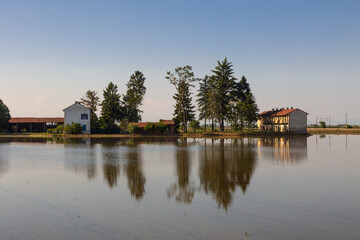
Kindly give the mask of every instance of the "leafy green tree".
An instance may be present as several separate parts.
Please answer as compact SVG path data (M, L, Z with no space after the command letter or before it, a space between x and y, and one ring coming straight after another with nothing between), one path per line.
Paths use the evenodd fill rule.
M81 98L81 102L82 104L90 109L91 123L91 129L95 129L98 128L98 118L96 113L97 109L97 105L98 106L100 101L96 91L94 91L88 90L83 98Z
M229 111L228 116L228 120L231 124L232 128L235 130L242 130L246 123L248 127L257 119L258 109L255 99L251 91L250 85L244 75L240 81L234 83L234 87L231 92L231 99Z
M257 120L258 116L258 112L259 110L255 100L255 98L251 92L247 94L246 95L246 99L244 103L245 105L244 118L247 124L247 127L249 127Z
M128 130L131 134L136 133L137 133L138 129L139 131L139 126L135 124L129 124L128 129Z
M68 124L66 124L63 129L63 133L66 134L70 134L71 132L71 126Z
M200 122L194 119L195 120L190 121L189 125L192 129L195 134L196 131L197 130L201 129L200 124Z
M115 128L116 126L116 122L122 120L124 116L123 115L123 110L120 101L120 96L118 93L118 87L114 84L111 81L103 92L103 95L104 99L101 104L102 108L101 112L100 121L101 126L106 129Z
M145 78L142 72L138 71L135 71L135 73L131 75L129 82L126 84L127 88L128 88L126 93L123 98L124 102L125 114L125 118L126 118L128 122L138 122L142 120L141 116L142 110L138 109L142 104L144 96L146 92L146 87L144 86Z
M155 124L151 123L147 123L144 128L144 131L148 133L153 134L154 132L156 127Z
M192 71L192 67L188 65L183 67L179 67L175 69L175 73L168 71L166 77L170 82L170 83L174 85L177 91L173 97L176 102L174 108L175 106L174 115L182 124L184 134L187 132L187 123L195 118L194 111L194 107L192 104L192 99L190 89L194 85L190 84L195 81L194 75Z
M0 98L0 131L3 131L8 129L8 125L10 118L11 120L10 112L8 108L3 102Z
M218 61L218 64L212 72L214 73L211 79L213 90L214 88L214 96L219 108L216 112L216 118L218 119L220 126L220 131L224 131L224 124L229 112L231 99L231 95L236 79L233 75L233 68L232 63L227 61L226 57L222 62Z
M320 121L319 124L321 128L326 128L326 125L325 121Z
M205 74L205 78L199 79L200 81L199 85L200 85L197 96L197 101L199 113L199 118L200 120L204 120L204 130L206 133L206 126L207 120L211 118L210 105L211 105L210 98L211 88L210 81L210 77L206 75Z

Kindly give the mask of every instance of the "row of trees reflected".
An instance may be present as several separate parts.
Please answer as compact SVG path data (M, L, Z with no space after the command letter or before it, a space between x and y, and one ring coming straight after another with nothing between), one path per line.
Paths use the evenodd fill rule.
M118 184L118 180L121 174L125 174L127 179L127 185L132 196L137 200L141 200L145 193L146 178L143 167L141 145L145 143L153 142L174 145L174 161L176 180L170 183L166 191L168 198L187 204L191 204L196 192L204 191L206 195L211 195L217 203L219 208L227 209L232 203L235 192L239 189L243 194L247 191L256 168L259 157L278 161L287 162L299 161L307 158L307 138L287 138L211 139L164 138L153 139L134 138L121 140L107 139L92 139L53 140L49 141L65 142L65 167L76 172L85 171L88 179L95 179L98 173L97 159L102 158L101 165L104 178L109 187L113 188ZM192 170L195 158L198 158L198 172L199 180L197 184L193 177ZM190 150L192 145L197 145L196 152ZM96 146L101 146L101 151L97 150ZM0 160L0 167L4 164ZM83 146L89 144L91 147Z

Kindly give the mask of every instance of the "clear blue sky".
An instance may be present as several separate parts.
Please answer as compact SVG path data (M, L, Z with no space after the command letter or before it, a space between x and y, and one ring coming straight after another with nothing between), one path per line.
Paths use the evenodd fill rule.
M216 61L226 57L233 63L236 77L246 76L257 99L260 111L275 107L298 107L308 112L310 122L315 120L316 115L323 118L330 116L334 121L343 119L346 112L350 119L360 119L359 105L360 99L360 1L333 1L329 0L307 1L270 1L266 0L230 1L43 1L9 1L0 1L0 98L9 106L12 116L62 116L62 109L80 99L88 89L98 91L102 98L102 90L111 81L117 84L121 93L125 93L125 85L134 70L141 70L146 76L147 92L145 98L143 120L157 120L161 118L171 118L173 110L172 96L175 90L165 78L166 72L178 66L191 65L196 77L202 77L216 66Z

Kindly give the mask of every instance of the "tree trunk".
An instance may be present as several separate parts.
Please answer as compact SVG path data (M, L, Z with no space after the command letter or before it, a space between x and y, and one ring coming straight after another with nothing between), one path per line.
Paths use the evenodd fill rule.
M223 132L224 130L224 119L222 118L219 119L220 132Z
M205 120L204 130L206 133L206 117Z
M211 127L213 133L214 131L214 120L213 122L214 119L212 117L211 122Z

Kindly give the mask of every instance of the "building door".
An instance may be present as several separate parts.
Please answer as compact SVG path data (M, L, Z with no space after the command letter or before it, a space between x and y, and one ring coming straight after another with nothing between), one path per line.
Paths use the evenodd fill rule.
M83 132L87 131L86 130L86 125L83 125L82 128L83 128Z

